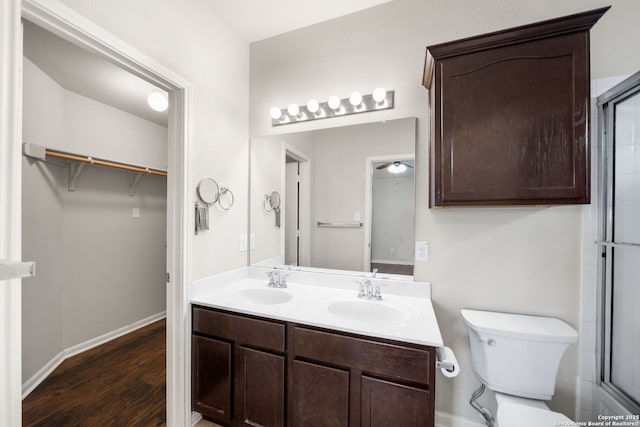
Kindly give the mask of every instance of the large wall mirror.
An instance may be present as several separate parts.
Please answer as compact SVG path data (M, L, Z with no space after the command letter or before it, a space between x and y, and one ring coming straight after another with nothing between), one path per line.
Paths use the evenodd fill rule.
M416 118L406 118L395 120L264 137L251 139L250 230L252 237L250 264L270 267L283 266L287 268L343 270L361 273L377 271L381 275L411 278L413 274L414 244L414 217ZM280 196L278 212L270 208L274 192Z

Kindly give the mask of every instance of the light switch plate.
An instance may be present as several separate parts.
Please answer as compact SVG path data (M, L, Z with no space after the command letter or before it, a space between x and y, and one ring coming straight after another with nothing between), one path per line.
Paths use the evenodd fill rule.
M132 211L132 218L136 219L140 218L140 208L133 208Z
M361 212L359 211L355 211L354 214L354 221L360 221L361 219Z
M256 246L256 244L255 233L251 233L250 236L250 242L249 246L250 250L254 250Z
M428 242L425 241L415 242L415 261L428 261Z

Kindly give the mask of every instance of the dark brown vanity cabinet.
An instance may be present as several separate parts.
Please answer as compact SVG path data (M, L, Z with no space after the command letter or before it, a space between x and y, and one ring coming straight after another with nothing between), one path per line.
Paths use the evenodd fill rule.
M581 204L590 202L590 101L589 30L608 8L604 8L566 17L428 47L423 85L430 91L431 126L430 147L430 207L465 206Z
M193 311L193 408L207 418L225 426L288 426L292 427L387 426L426 427L434 425L435 348L376 339L293 324L266 320L194 306Z
M193 307L192 365L192 407L206 418L226 426L284 426L285 404L285 324L257 319L198 307Z

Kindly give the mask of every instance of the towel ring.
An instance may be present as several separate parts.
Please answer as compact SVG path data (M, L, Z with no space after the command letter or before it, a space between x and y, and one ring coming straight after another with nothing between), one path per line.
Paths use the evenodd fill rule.
M233 206L234 202L234 196L230 189L221 186L218 200L218 204L220 208L226 211L227 211ZM227 203L223 203L223 197L225 195L229 195L225 198L229 201Z

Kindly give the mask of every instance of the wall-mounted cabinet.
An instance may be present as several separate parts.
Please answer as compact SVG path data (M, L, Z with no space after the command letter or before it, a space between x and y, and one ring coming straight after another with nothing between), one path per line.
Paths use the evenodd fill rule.
M566 17L428 47L423 84L430 92L431 125L430 146L430 207L466 206L583 204L590 202L590 157L589 153L590 103L589 30L609 8L603 8Z

